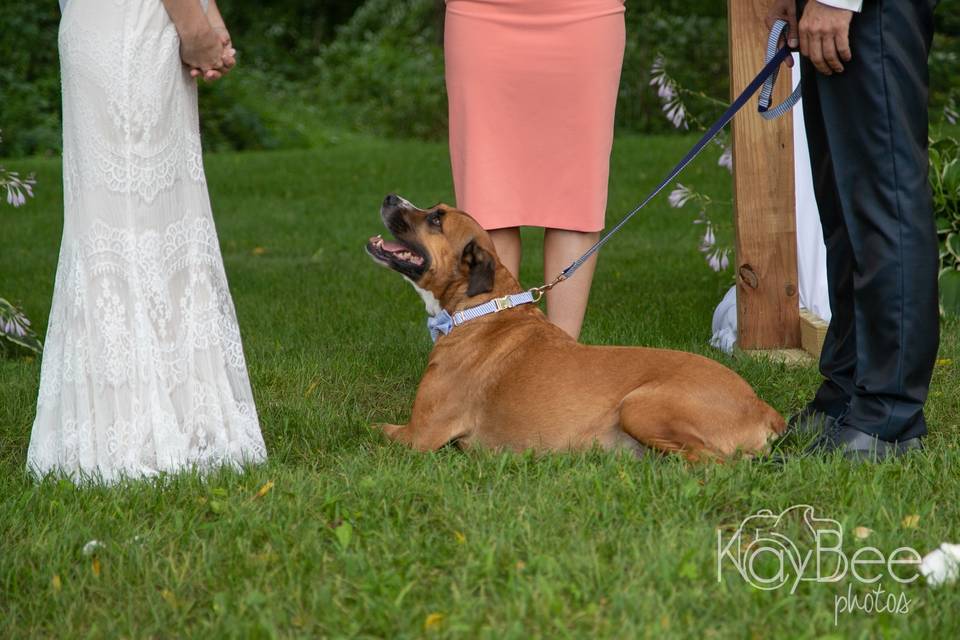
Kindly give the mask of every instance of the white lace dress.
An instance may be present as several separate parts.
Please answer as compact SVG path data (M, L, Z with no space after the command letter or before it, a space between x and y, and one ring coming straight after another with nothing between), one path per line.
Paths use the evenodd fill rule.
M205 182L198 125L197 89L179 60L179 37L160 0L69 0L61 20L59 40L62 67L65 219L50 319L45 342L37 410L28 452L28 469L39 475L55 470L78 481L90 477L108 482L166 471L262 461L266 455L249 382L235 312L226 279Z

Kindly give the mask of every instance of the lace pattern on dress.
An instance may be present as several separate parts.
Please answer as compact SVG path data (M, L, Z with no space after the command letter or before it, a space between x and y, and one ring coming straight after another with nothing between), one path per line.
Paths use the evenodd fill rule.
M73 107L64 111L65 148L64 159L65 191L70 200L78 197L80 184L102 186L114 193L134 194L151 204L160 192L168 190L182 177L204 183L201 142L195 127L171 126L188 120L188 110L196 121L196 86L183 81L184 70L179 57L179 36L172 24L161 32L143 37L117 35L107 38L96 32L79 28L62 30L60 40L64 101Z

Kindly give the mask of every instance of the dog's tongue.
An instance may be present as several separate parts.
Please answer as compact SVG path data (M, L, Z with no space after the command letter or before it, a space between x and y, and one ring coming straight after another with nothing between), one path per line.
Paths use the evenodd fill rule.
M383 241L381 246L385 250L391 253L394 253L407 250L407 249L404 245L394 242L387 241Z

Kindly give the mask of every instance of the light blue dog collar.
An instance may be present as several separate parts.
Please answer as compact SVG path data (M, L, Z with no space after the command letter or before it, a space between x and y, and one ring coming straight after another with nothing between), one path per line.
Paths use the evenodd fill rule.
M428 317L427 324L432 339L435 343L440 335L447 335L455 328L469 321L521 305L535 303L540 299L542 293L536 289L519 294L513 294L491 300L483 304L456 312L452 316L445 310L434 316Z

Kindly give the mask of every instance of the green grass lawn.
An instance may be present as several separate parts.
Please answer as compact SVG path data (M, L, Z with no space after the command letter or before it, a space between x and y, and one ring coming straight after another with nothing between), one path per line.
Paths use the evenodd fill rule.
M869 544L887 553L906 545L925 553L945 541L960 542L960 388L960 325L947 323L928 410L932 430L928 451L892 465L860 466L837 460L795 459L782 466L759 461L690 465L676 458L638 460L599 453L540 457L446 450L433 454L413 454L367 429L373 421L405 421L430 348L421 302L403 280L372 264L362 249L367 237L381 231L377 210L383 195L394 190L423 205L453 198L444 145L329 137L322 148L309 151L209 156L206 163L221 242L271 460L243 474L221 471L203 480L187 475L111 488L78 489L66 481L35 485L23 472L40 368L38 359L0 360L0 637L293 637L634 638L955 637L960 626L960 586L938 589L880 580L887 593L906 594L909 613L848 613L834 625L835 596L872 588L853 580L764 591L752 588L728 565L717 578L717 536L756 511L804 503L845 526L844 552ZM802 406L819 381L815 369L724 357L707 346L712 310L731 280L707 270L697 250L693 211L671 211L661 197L602 254L583 337L589 343L664 346L704 353L737 369L776 408L786 414ZM61 229L59 161L35 160L14 163L39 175L38 198L24 209L3 211L0 293L22 304L42 331L48 311ZM691 142L684 138L625 138L616 144L610 205L611 219L627 211ZM729 180L710 157L691 167L682 182L728 195ZM539 252L533 247L524 263L525 284L540 284ZM81 550L93 538L105 544L92 558ZM873 530L864 541L852 535L858 525ZM261 498L253 497L269 481L273 488Z

